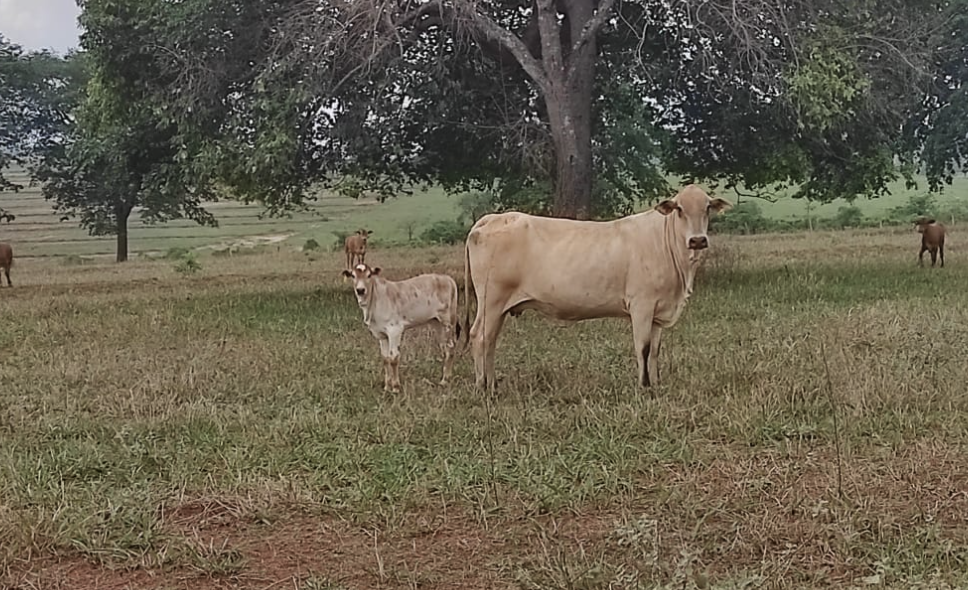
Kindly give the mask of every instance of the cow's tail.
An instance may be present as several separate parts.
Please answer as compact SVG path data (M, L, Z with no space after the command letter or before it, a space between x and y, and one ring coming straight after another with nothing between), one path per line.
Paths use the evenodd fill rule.
M464 276L465 306L463 320L464 344L461 350L466 351L470 341L470 323L471 301L474 288L470 273L469 235L468 239L465 243ZM458 336L460 331L460 320L458 323Z

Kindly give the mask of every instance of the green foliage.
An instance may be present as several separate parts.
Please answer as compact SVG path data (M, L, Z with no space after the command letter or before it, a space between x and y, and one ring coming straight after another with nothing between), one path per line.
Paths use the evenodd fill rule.
M902 205L891 208L888 212L887 216L890 220L903 223L912 223L918 218L924 216L932 216L937 214L937 204L934 196L929 193L911 195L906 202Z
M730 210L718 215L712 216L709 223L710 228L718 232L745 234L761 233L775 228L774 221L764 216L758 202L747 200L738 203Z
M827 131L853 116L862 106L861 101L870 90L871 83L861 70L855 56L840 48L845 45L842 32L827 32L818 36L819 40L810 43L798 63L791 65L791 70L787 72L787 81L790 92L789 100L798 111L798 124L800 128L811 128L822 133Z
M44 154L62 149L63 135L70 124L70 113L77 99L77 93L84 79L83 55L73 53L64 58L45 52L25 52L0 34L0 191L17 191L25 187L9 180L4 174L6 167L15 164L32 171ZM0 219L14 220L11 214L0 207Z
M87 32L82 39L89 77L73 115L75 120L67 131L63 147L47 153L38 171L45 197L53 201L55 209L66 218L76 217L92 235L127 235L128 218L135 207L139 207L142 223L156 223L185 217L204 225L216 226L216 219L200 205L203 200L215 198L212 171L197 160L187 157L185 141L177 135L177 128L163 118L141 78L156 80L161 74L144 55L141 32L153 19L150 5L130 1L92 0L85 3L81 21ZM124 250L118 250L118 261L125 259Z
M303 246L303 251L314 251L320 249L320 245L314 238L310 238L306 240Z
M164 255L164 258L168 260L179 261L185 259L192 251L188 248L180 246L176 246L168 249Z
M421 240L426 243L435 244L443 244L450 245L463 243L470 228L459 221L440 221L435 223L421 234Z
M842 228L855 228L864 226L864 217L860 209L855 205L840 206L834 219L835 227Z
M201 265L198 261L195 252L188 252L173 266L174 270L180 274L194 274L202 269Z

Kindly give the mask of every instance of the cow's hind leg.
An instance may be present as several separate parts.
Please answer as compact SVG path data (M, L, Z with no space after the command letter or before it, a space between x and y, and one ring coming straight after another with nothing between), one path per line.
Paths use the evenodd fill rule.
M931 262L932 269L934 267L935 267L937 260L937 249L932 249L929 251Z
M8 287L12 287L12 282L10 278L10 268L5 266L4 270L5 276L7 281ZM0 286L2 286L2 282L0 282Z
M923 255L927 248L922 244L918 257L919 266L923 266Z
M943 268L944 266L944 247L942 243L939 247L940 266ZM9 282L9 277L8 280Z
M475 363L476 385L480 388L488 388L493 391L496 386L494 364L497 340L505 318L503 306L494 305L486 306L480 301L478 307L478 315L471 329L469 337L473 344L472 351Z
M647 360L647 374L650 382L657 385L659 381L658 357L660 348L662 329L659 325L653 324L651 329L651 333L649 347L649 352Z
M631 315L633 338L633 344L638 367L638 379L641 386L646 388L657 384L658 378L657 367L654 369L650 362L658 351L658 342L655 343L656 352L652 352L653 316L652 307L645 309L631 309Z

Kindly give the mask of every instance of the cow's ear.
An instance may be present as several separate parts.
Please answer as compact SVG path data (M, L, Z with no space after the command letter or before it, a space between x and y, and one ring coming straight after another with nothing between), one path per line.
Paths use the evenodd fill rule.
M353 273L348 270L344 269L341 274L344 278L351 278L353 277Z
M670 199L666 199L659 203L654 206L654 209L664 215L668 215L672 213L680 208L678 204L674 201Z
M376 268L372 268L370 272L370 276L375 276L379 275L381 271L381 267L374 267Z
M367 230L366 233L367 236L371 235L374 232L371 230Z
M722 198L715 198L711 200L709 206L710 210L720 213L727 211L734 206L728 201Z

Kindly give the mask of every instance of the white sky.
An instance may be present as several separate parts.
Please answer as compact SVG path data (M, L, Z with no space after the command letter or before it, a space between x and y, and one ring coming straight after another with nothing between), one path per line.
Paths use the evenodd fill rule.
M80 31L76 20L81 11L74 0L0 0L0 33L10 41L22 46L26 50L51 49L63 55L69 48L76 48L79 44Z

